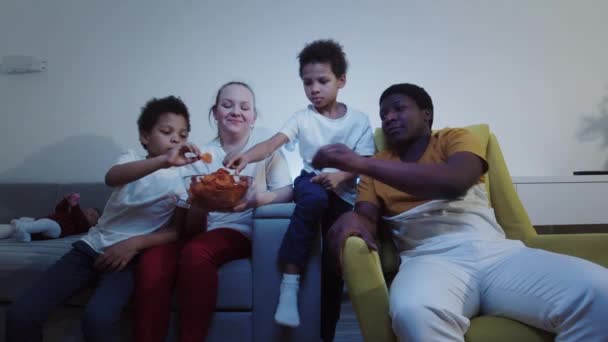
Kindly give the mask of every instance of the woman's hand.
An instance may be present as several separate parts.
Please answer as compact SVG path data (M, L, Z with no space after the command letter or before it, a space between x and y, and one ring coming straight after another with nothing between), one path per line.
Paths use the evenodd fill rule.
M238 204L234 207L232 209L233 212L239 212L244 211L251 208L257 208L259 204L259 202L257 194L256 194L252 196L245 196L245 198Z
M139 251L140 250L139 241L139 236L135 236L119 242L105 249L103 254L99 255L94 262L94 267L101 272L118 272L122 271Z
M333 224L329 231L327 236L329 243L329 251L330 255L337 263L336 267L339 273L342 273L343 257L343 252L346 240L351 236L357 236L364 240L370 250L376 250L378 249L374 238L371 232L376 230L372 227L369 227L374 224L363 216L354 211L351 211L344 214Z

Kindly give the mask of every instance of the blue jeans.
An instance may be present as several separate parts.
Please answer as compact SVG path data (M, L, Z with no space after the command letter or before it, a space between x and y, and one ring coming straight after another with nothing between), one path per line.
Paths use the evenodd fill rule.
M87 286L94 280L99 281L94 293L87 305L82 317L81 326L86 341L113 341L119 339L117 328L123 309L128 302L133 291L134 275L134 264L133 260L122 272L99 273L94 267L94 262L98 254L89 245L82 241L78 241L73 244L73 248L46 271L38 281L30 288L19 296L9 309L7 316L7 341L42 341L42 331L44 323L52 311L78 291Z
M300 269L304 269L308 261L320 224L323 242L322 259L321 325L321 336L324 341L333 341L336 325L339 318L343 285L343 280L336 270L334 262L330 257L326 242L326 236L333 223L343 214L352 210L352 206L343 200L332 191L328 191L320 185L310 181L316 174L304 171L294 180L294 200L296 205L288 228L284 236L279 252L279 258L285 264L296 264Z

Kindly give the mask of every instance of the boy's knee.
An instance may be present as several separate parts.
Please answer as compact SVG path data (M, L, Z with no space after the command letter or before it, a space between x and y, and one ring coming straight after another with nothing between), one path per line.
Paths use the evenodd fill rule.
M305 209L326 209L329 204L327 191L322 188L318 191L308 191L301 193L296 196L296 204L300 206Z

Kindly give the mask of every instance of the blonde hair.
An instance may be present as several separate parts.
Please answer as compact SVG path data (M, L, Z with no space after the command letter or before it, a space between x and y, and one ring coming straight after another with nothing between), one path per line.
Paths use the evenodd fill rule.
M210 124L213 124L211 118L214 112L217 107L220 97L221 93L225 88L229 86L236 85L241 86L245 88L251 93L253 100L253 108L255 116L257 119L258 113L255 103L256 103L255 94L252 88L246 83L238 81L231 81L222 85L218 90L215 99L214 103L209 110L208 117ZM219 126L218 130L216 138L219 138Z

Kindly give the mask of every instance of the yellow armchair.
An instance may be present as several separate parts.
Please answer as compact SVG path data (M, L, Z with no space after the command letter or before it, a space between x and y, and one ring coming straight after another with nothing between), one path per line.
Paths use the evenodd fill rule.
M522 240L527 246L580 257L608 267L608 234L546 235L537 235L516 192L496 138L485 124L466 127L475 134L486 149L486 158L490 167L486 176L486 186L497 220L505 231L507 238ZM346 242L343 267L344 277L349 293L364 339L369 342L395 341L389 316L388 285L399 267L399 258L389 236L378 235L379 252L370 252L363 240L357 237L350 237ZM553 341L555 336L551 334L513 320L494 316L479 316L471 319L471 325L464 338L469 342L509 342L513 341L536 342ZM376 146L379 151L386 146L382 130L378 128L375 135Z

